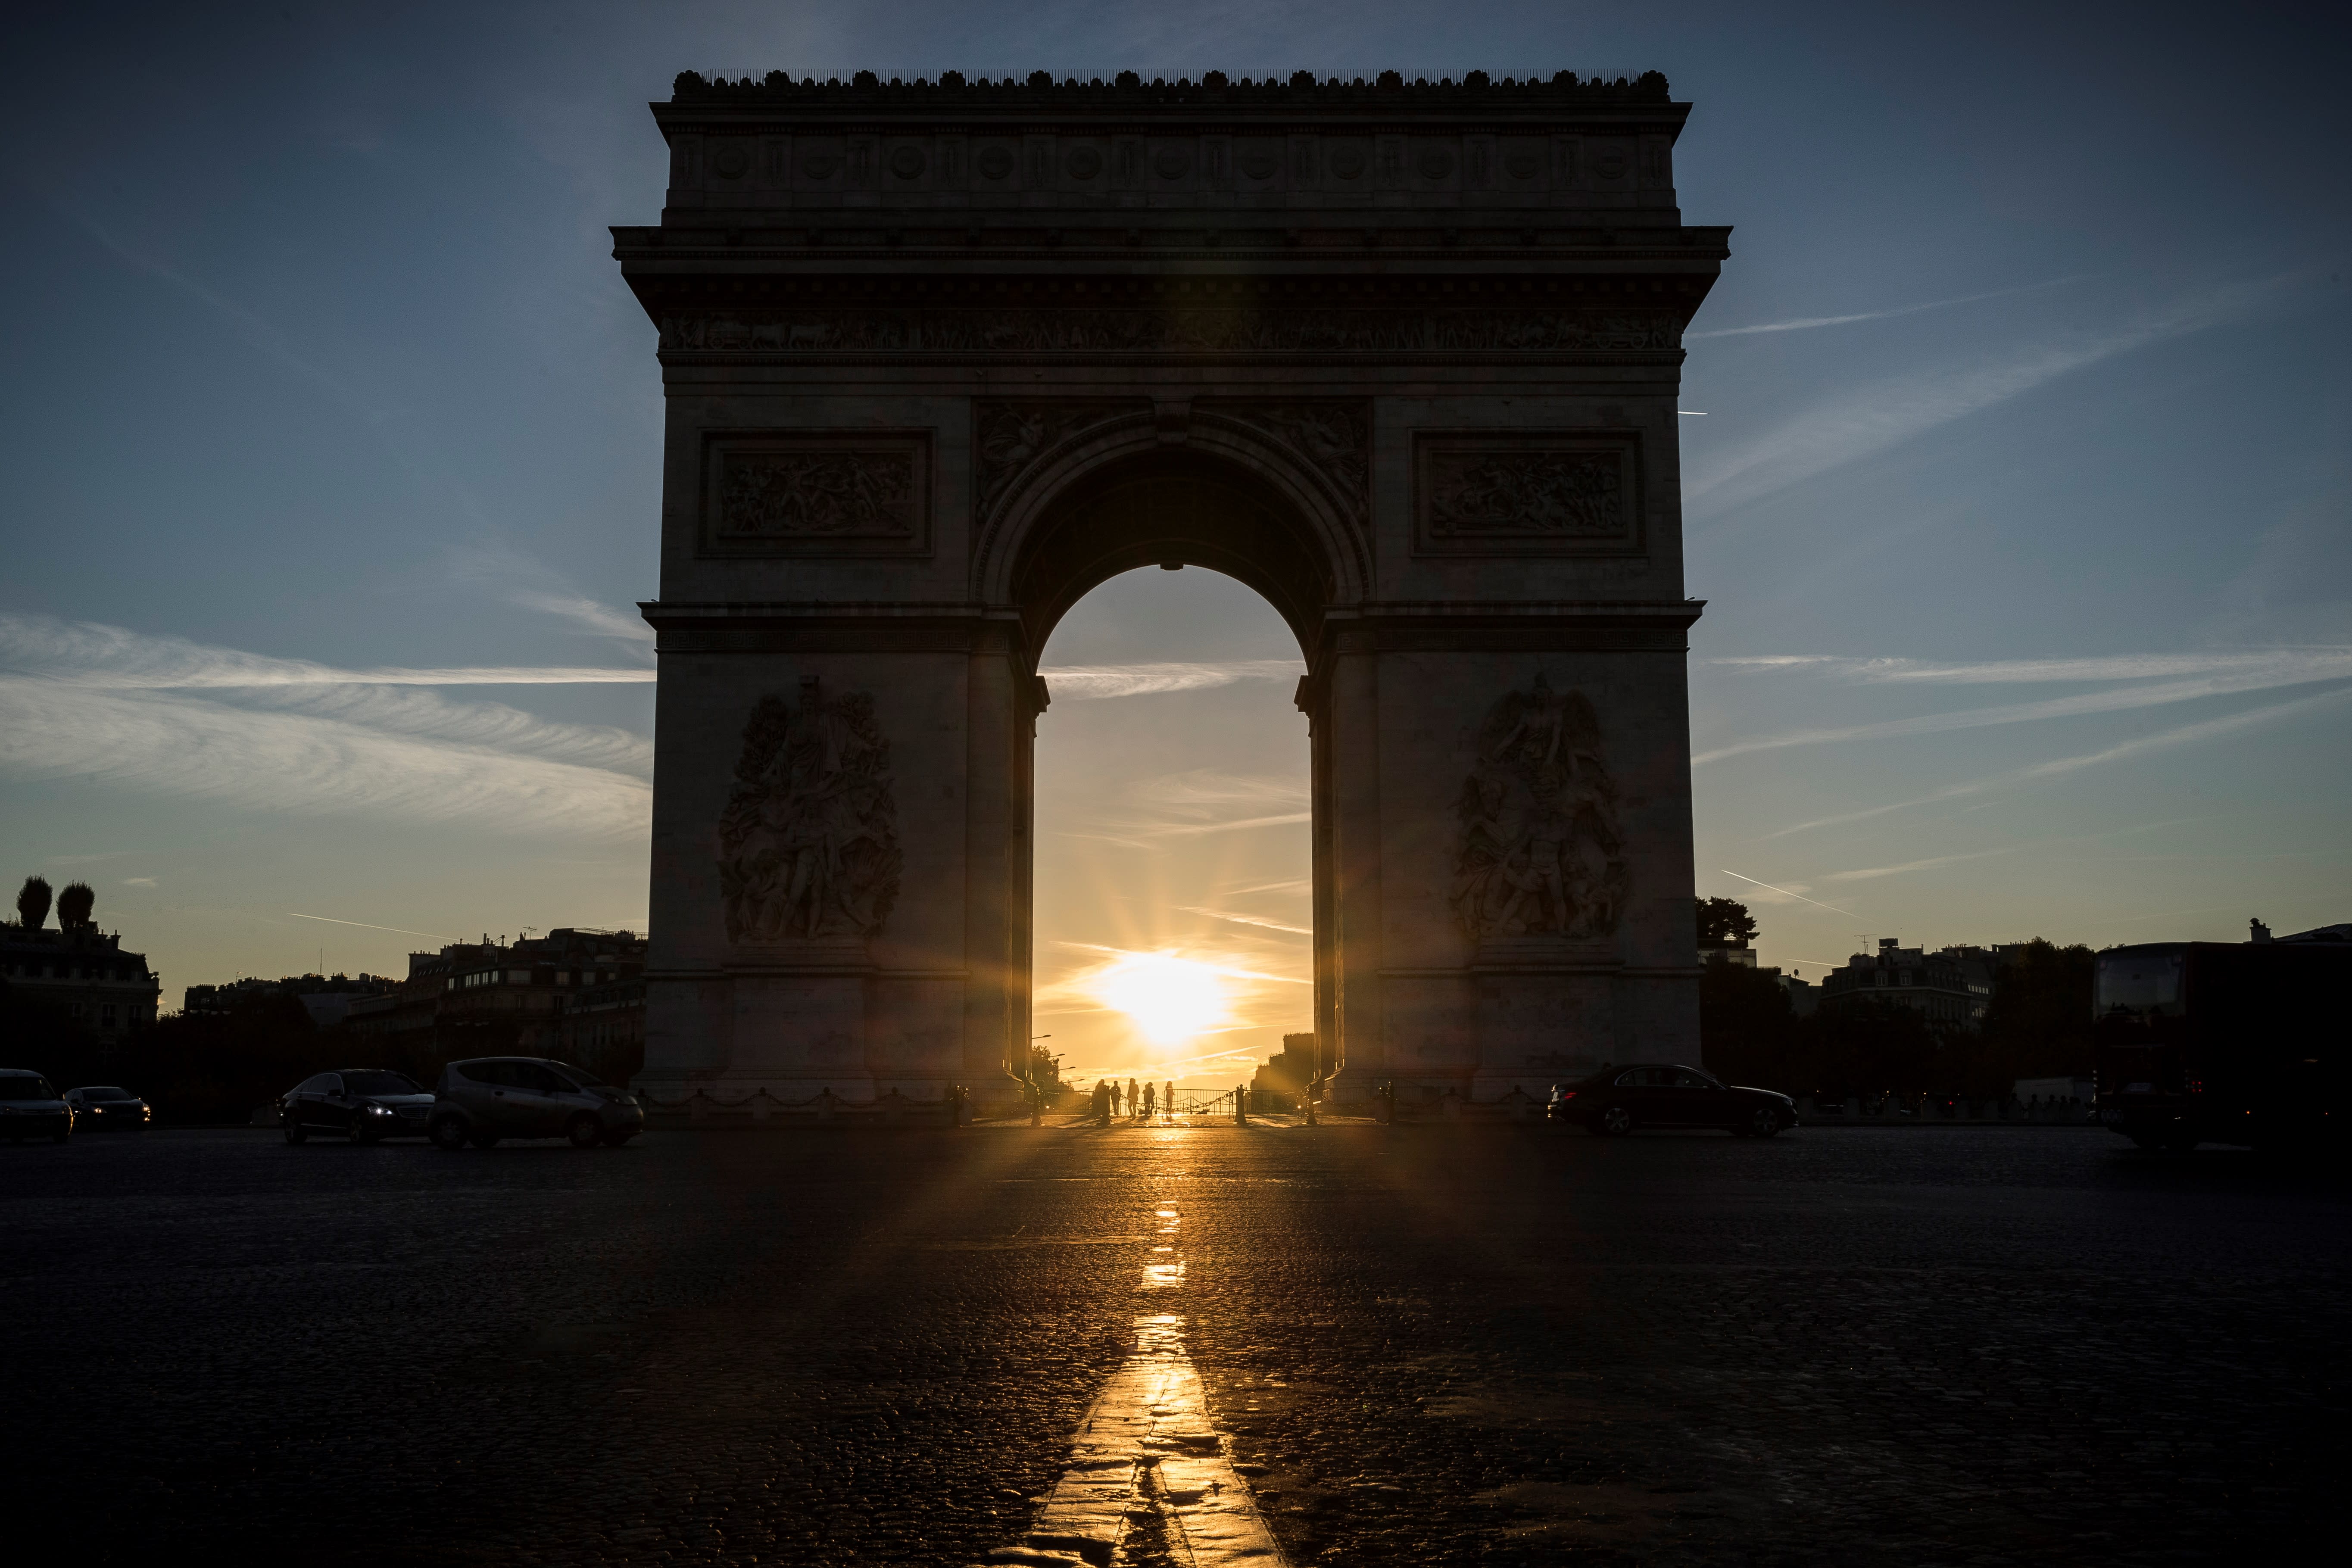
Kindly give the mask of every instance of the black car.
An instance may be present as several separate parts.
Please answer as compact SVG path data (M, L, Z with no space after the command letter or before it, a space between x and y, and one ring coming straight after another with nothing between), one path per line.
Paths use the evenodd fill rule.
M152 1110L142 1098L118 1086L87 1086L68 1090L64 1100L73 1109L77 1125L86 1131L140 1130L149 1126Z
M343 1136L355 1142L372 1143L387 1137L426 1137L434 1095L404 1074L389 1069L364 1068L320 1073L280 1096L277 1105L280 1126L289 1143L303 1143L312 1134Z
M40 1074L29 1070L0 1068L0 1135L16 1143L28 1137L47 1137L61 1144L67 1142L74 1128L74 1111Z
M1600 1136L1622 1136L1641 1128L1714 1128L1740 1136L1769 1138L1797 1123L1793 1101L1786 1095L1758 1089L1730 1086L1700 1069L1673 1063L1608 1068L1588 1079L1556 1089L1546 1109L1549 1118L1577 1124Z

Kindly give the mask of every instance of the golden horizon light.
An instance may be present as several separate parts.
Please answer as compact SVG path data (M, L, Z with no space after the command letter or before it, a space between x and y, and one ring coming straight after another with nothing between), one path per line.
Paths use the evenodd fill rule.
M1086 988L1104 1005L1127 1016L1137 1029L1152 1046L1176 1046L1231 1021L1230 991L1218 968L1161 951L1125 953L1090 976Z

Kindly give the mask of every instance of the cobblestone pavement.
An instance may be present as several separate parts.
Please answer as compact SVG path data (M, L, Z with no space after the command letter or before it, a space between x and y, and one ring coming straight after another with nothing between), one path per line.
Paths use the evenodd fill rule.
M961 1565L1019 1541L1069 1458L1072 1426L1134 1346L1138 1313L1178 1314L1213 1419L1294 1563L2140 1563L2261 1561L2336 1538L2327 1494L2345 1467L2352 1185L2224 1150L2168 1161L2089 1129L1812 1129L1764 1143L1699 1135L1603 1142L1545 1128L1250 1128L655 1134L621 1152L524 1145L452 1155L415 1145L287 1147L264 1132L162 1132L0 1149L0 1320L6 1343L0 1444L14 1544L52 1528L93 1563L234 1552L251 1561Z

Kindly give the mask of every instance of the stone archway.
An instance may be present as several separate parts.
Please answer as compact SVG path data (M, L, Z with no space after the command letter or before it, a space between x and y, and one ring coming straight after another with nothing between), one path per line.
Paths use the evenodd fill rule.
M1613 1058L1696 1058L1685 652L1675 416L1683 329L1717 274L1727 230L1686 227L1674 204L1670 147L1686 112L1655 76L1635 81L1288 82L797 82L780 72L757 84L685 77L655 114L671 150L671 190L659 226L614 230L625 277L658 326L667 404L661 600L645 606L661 647L646 1089L658 1100L753 1116L937 1100L954 1082L1001 1099L1029 1034L1030 744L1046 692L1035 659L1059 615L1104 578L1141 564L1208 565L1255 587L1299 636L1313 755L1317 1029L1346 1099L1385 1079L1486 1100Z

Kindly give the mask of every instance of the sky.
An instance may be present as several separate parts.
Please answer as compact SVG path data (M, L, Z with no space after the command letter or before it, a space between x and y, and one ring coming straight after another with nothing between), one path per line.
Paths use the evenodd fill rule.
M401 973L412 947L565 925L643 926L652 701L650 638L631 606L654 595L660 414L653 329L621 284L604 226L657 214L666 159L646 109L678 70L1199 74L1663 70L1694 110L1675 161L1685 221L1734 226L1731 259L1687 338L1684 478L1690 594L1710 601L1691 648L1698 889L1757 910L1763 961L1815 975L1864 942L2239 940L2255 916L2283 931L2352 918L2352 100L2340 7L1465 4L1443 10L1391 4L929 4L15 5L0 26L7 312L0 357L0 874L90 881L101 921L152 957L166 986L316 969ZM1262 1053L1306 1022L1305 725L1288 704L1299 653L1269 608L1230 580L1195 570L1118 578L1076 607L1047 649L1062 674L1039 735L1039 1022L1076 1068ZM1159 952L1208 962L1231 980L1231 1003L1181 1049L1139 1038L1087 978Z

